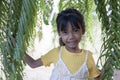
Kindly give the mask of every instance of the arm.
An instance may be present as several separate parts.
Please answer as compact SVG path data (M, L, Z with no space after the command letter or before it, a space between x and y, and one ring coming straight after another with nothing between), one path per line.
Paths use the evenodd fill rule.
M101 70L97 68L93 57L91 51L88 58L88 64L89 62L88 66L89 72L89 76L90 78L94 78L94 80L101 80Z
M94 78L94 80L101 80L99 75L98 77Z
M102 69L98 71L102 72L100 74L100 75L93 79L96 80L101 80L101 77L103 73L103 69Z
M26 63L32 68L36 68L42 66L43 64L41 60L41 58L40 58L36 60L35 60L27 54L25 54L24 58Z

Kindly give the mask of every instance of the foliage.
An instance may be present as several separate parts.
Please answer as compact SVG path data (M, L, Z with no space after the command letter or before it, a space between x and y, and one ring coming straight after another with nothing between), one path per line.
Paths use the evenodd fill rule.
M87 29L87 34L92 43L92 40L91 33L92 27L91 20L92 22L91 15L95 7L94 5L94 1L96 5L96 9L99 19L102 23L103 39L103 44L101 52L101 55L99 59L103 67L103 71L102 80L112 80L112 77L114 68L116 68L120 69L120 37L119 39L120 31L120 25L119 21L120 17L120 0L115 1L113 0L66 0L0 0L0 47L0 51L2 58L3 67L2 70L4 70L7 80L22 80L24 64L23 57L27 47L28 46L30 45L30 41L32 40L35 29L36 24L36 18L38 13L40 12L41 14L40 20L43 21L46 25L51 24L53 25L53 31L57 30L56 29L55 19L58 12L66 8L73 7L78 9L84 15L86 23ZM53 2L58 1L58 3Z
M26 49L29 44L29 42L32 38L32 37L34 30L38 8L37 6L38 2L37 0L1 0L0 3L0 36L0 45L2 56L2 62L4 67L3 69L5 73L7 80L22 80L23 73L22 73L24 66L23 56Z
M41 1L35 0L36 1L30 0L12 0L4 1L6 0L1 0L0 5L1 3L0 10L2 11L0 17L0 30L1 42L0 40L1 46L0 45L2 56L2 60L4 68L3 69L6 75L6 78L9 80L22 80L22 75L23 75L22 71L24 66L23 61L23 56L27 46L29 45L29 42L32 38L35 25L37 13L38 10L40 12L42 17L39 19L43 19L43 20L47 25L52 23L53 27L53 30L55 30L55 22L56 14L58 13L52 13L54 12L54 5L57 3L53 2L56 0L39 0ZM58 12L64 9L69 7L73 7L79 9L83 15L84 13L86 18L84 19L88 20L89 17L89 19L92 6L92 5L89 4L93 4L93 0L89 1L90 0L85 0L85 2L81 0L67 0L69 1L60 0L59 4L57 7L59 6ZM53 14L53 18L51 18L51 15ZM87 27L89 24L90 23L87 23ZM39 4L41 5L36 5ZM88 22L90 21L85 21ZM39 6L39 10L38 8Z
M101 57L100 55L99 61L100 61L103 68L103 71L102 80L112 80L112 78L114 71L115 68L120 69L120 36L119 38L120 34L120 21L119 23L120 17L120 1L118 0L117 1L111 0L95 0L95 1L97 8L96 7L98 14L99 18L102 23L103 39L103 44L101 50Z

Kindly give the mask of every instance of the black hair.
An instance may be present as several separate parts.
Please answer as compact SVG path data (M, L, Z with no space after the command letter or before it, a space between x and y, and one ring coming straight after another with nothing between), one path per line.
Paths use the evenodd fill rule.
M68 23L69 23L73 26L78 29L82 29L82 34L86 33L85 32L85 24L84 19L81 13L77 10L73 8L69 8L67 9L66 9L59 13L56 19L57 27L58 34L61 32L59 31L64 31L67 27ZM65 44L61 44L62 40L60 38L60 45L64 45Z

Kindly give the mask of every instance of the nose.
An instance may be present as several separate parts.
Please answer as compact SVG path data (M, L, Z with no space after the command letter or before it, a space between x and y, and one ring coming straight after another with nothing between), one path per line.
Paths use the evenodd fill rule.
M73 39L74 37L74 36L72 32L70 32L68 36L69 39Z

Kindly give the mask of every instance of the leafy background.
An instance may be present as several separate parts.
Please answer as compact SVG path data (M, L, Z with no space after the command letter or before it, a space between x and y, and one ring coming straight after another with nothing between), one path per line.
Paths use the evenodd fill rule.
M93 12L97 12L98 17L102 25L101 24L102 32L102 41L103 43L101 49L101 54L98 60L98 64L100 62L103 68L101 79L104 80L112 80L113 73L114 69L120 69L120 20L120 0L115 0L117 1L111 0L63 0L0 0L0 49L1 59L3 66L3 68L1 68L4 72L7 79L8 80L21 80L23 79L24 59L23 61L24 54L27 50L27 47L33 45L33 41L35 34L36 36L36 31L35 29L38 18L39 17L39 21L38 25L40 30L38 32L41 39L42 37L42 32L40 31L42 28L41 24L45 23L46 25L51 24L54 33L56 36L55 20L57 13L62 10L66 8L73 7L81 11L85 18L87 29L87 38L88 36L90 42L93 43L92 31L93 29L92 24L93 26L92 21L94 21L92 15ZM53 43L55 39L54 37L53 41Z

